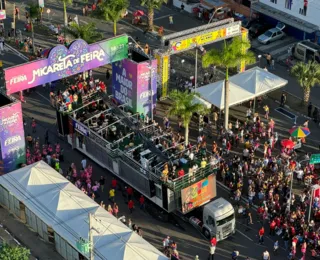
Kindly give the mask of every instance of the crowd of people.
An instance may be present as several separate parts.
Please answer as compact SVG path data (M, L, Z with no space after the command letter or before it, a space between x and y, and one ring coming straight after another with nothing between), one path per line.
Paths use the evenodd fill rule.
M95 80L92 74L92 71L89 71L89 75L85 79L81 73L76 76L73 84L67 81L64 82L64 85L68 87L64 91L58 90L55 94L54 90L55 86L55 82L52 82L50 85L51 92L50 97L52 104L60 110L58 111L71 111L76 108L81 106L97 98L97 94L101 92L104 93L106 92L106 86L104 82L99 80Z
M265 108L265 124L257 114L252 115L250 107L246 115L247 120L242 123L238 120L228 125L228 131L221 127L218 132L218 141L212 141L212 153L219 162L219 168L217 174L218 179L230 188L230 198L234 201L240 215L244 218L248 231L253 223L252 207L255 203L258 208L257 213L258 219L261 223L261 228L258 233L259 243L263 243L264 233L264 228L269 229L271 237L277 235L274 248L276 254L280 244L288 251L288 259L295 259L300 254L296 252L301 250L300 259L306 260L306 254L315 257L319 255L320 243L320 234L319 230L320 210L319 196L312 200L311 218L308 222L308 212L311 199L311 186L318 183L316 167L312 164L306 163L310 158L310 154L305 154L301 159L293 148L283 147L278 139L278 134L274 131L275 123L268 115L269 109ZM295 196L291 191L291 179L296 179L301 190L300 196ZM229 156L231 150L243 147L242 155ZM240 205L241 196L247 198L248 204L244 207ZM207 138L203 134L197 139L201 143L206 142ZM270 259L270 253L264 252L262 256L264 260ZM233 259L238 259L235 255Z

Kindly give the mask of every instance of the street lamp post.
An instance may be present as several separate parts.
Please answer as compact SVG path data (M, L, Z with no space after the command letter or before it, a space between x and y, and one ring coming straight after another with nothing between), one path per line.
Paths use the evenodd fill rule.
M261 59L262 55L258 55L259 63L259 67L261 67Z
M196 91L197 85L198 69L197 66L198 68L198 49L196 46L196 50L195 63L195 79L194 83L195 81L194 86L195 84L194 88L194 91Z
M212 15L212 16L209 21L208 24L210 24L214 17L217 12L223 8L224 7L219 7L216 9L215 10Z
M308 223L310 223L311 213L312 209L312 205L314 197L315 191L320 188L320 186L318 185L313 185L311 188L311 196L309 206L308 219Z

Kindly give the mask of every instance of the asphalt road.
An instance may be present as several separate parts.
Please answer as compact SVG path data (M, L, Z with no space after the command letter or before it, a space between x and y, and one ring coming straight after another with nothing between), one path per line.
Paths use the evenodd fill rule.
M184 259L193 259L195 255L199 255L200 259L206 259L208 254L208 242L193 227L186 223L179 222L182 229L170 223L165 223L158 220L146 213L137 209L132 215L133 222L141 226L144 232L144 237L151 243L161 249L162 240L165 236L169 235L177 241L178 245L178 249ZM42 139L46 128L50 130L50 143L60 142L65 150L65 156L66 162L61 165L65 168L72 162L75 162L79 168L82 156L79 152L75 151L61 139L57 136L55 120L55 111L49 106L49 95L48 90L38 86L37 90L26 97L27 103L23 104L23 112L29 123L32 117L36 118L38 125L38 130L36 134ZM245 231L245 227L241 223L241 219L238 219L237 233L229 239L219 242L216 253L216 259L230 259L231 252L235 249L240 251L242 260L246 256L256 259L261 259L261 255L266 246L270 252L273 244L272 238L266 237L265 246L261 246L257 244L257 230L261 225L255 221L251 231ZM168 16L173 14L175 23L173 27L167 29L173 31L182 30L199 25L202 23L189 17L187 23L185 22L186 16L165 6L160 11L156 11L155 18L156 24L168 26ZM301 91L295 80L289 77L287 71L280 66L276 66L275 73L289 80L288 90L296 95L301 95ZM50 19L58 23L62 23L62 6L51 1L49 1L45 4L52 10ZM142 41L144 36L141 31L131 25L120 22L118 30L132 35L141 37ZM7 52L0 58L4 60L4 66L12 66L23 62L20 57ZM110 185L112 175L91 161L94 167L94 178L97 179L102 175L106 176L108 182ZM104 32L106 37L112 35L112 27L109 23L96 21L98 29ZM124 214L128 216L129 214L121 194L118 193L116 199L120 207L120 214ZM81 15L81 11L80 7L69 7L68 12L73 15L76 14ZM316 104L320 96L319 89L315 88L312 93L312 99ZM218 194L223 197L228 198L228 191L218 187ZM272 256L272 259L285 259L285 253L281 248L279 256ZM279 125L287 124L282 128L287 128L291 123L280 117ZM153 39L145 39L152 46L156 47L159 43ZM132 1L131 10L141 9L137 2ZM48 44L45 37L39 35L39 44ZM84 18L80 17L80 22L85 23L92 19L84 16ZM106 193L101 196L107 205ZM18 4L23 3L18 0Z

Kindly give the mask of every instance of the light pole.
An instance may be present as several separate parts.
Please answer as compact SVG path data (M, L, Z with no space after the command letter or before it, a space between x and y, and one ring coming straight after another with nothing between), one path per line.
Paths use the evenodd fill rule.
M262 55L258 55L259 62L259 66L261 69L261 59Z
M212 16L209 21L208 24L210 24L214 17L217 12L223 8L224 7L219 7L216 9L215 10L212 15Z
M319 189L320 187L319 185L313 185L311 188L311 196L309 206L308 219L308 223L310 223L311 213L312 209L312 205L314 197L315 190Z
M293 181L294 170L295 170L294 168L293 171L291 173L290 193L290 198L289 211L290 213L290 210L292 202L292 195ZM306 160L299 161L297 164L296 168L299 167L301 167L301 163L305 161L309 161L309 159L304 159Z
M196 47L196 51L195 62L195 79L194 83L195 81L194 91L196 91L197 85L198 67L197 69L198 65L198 47Z

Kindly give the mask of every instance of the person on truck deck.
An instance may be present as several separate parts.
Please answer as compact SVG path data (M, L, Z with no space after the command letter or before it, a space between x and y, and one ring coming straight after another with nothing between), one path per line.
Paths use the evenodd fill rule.
M200 164L201 168L205 168L207 164L206 159L204 158L202 158L202 160Z

